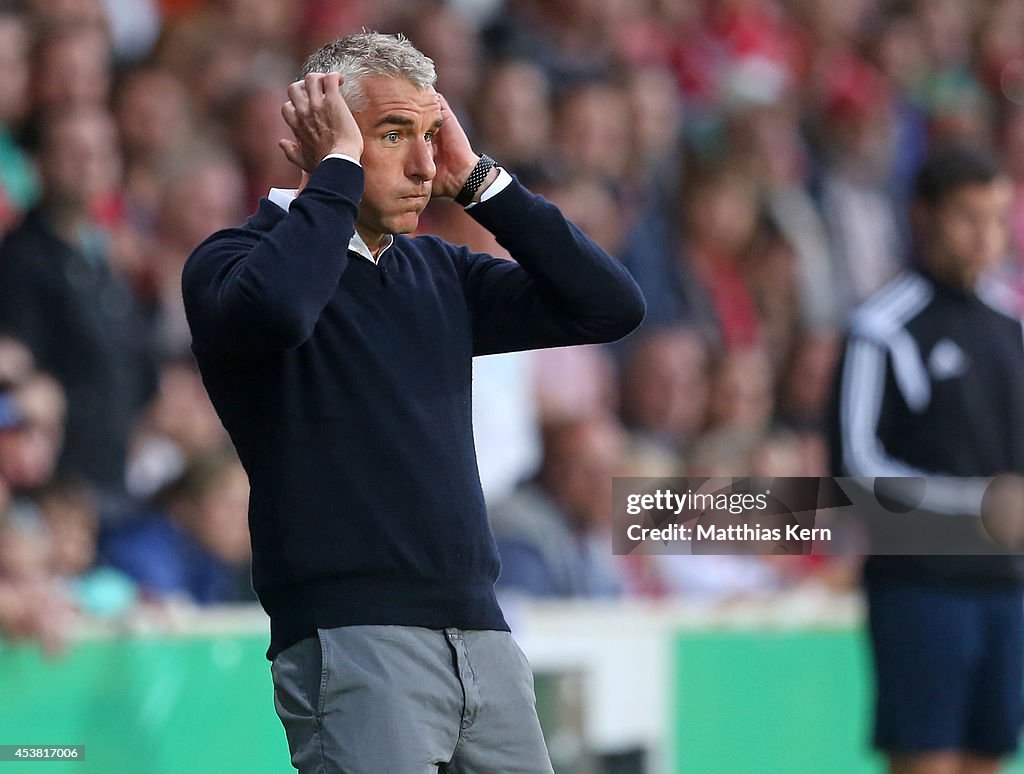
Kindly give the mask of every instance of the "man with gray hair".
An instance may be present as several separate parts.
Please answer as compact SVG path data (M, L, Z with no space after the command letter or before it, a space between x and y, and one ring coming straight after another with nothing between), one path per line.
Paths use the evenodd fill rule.
M528 773L552 771L536 715L531 668L511 637L493 592L500 565L485 510L476 463L471 420L472 356L517 350L613 341L632 331L644 317L644 299L626 271L542 198L531 193L488 157L477 155L435 84L434 65L403 37L364 32L331 43L308 59L303 80L290 85L283 114L294 135L279 146L304 175L298 191L273 189L243 226L215 233L194 251L184 270L183 291L196 355L207 389L250 477L254 587L271 620L270 648L276 707L287 734L293 765L302 772L371 772ZM503 261L427 235L410 237L430 196L453 198L514 257Z

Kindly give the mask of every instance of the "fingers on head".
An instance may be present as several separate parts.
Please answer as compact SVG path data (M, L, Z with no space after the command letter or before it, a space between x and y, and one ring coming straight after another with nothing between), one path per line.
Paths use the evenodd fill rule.
M284 103L282 107L282 115L286 123L293 129L298 125L298 112L294 102L290 100Z
M339 72L331 72L324 76L322 83L325 99L332 101L342 100L341 90L341 86L343 79Z
M308 96L311 107L315 107L322 103L324 92L324 86L323 82L325 77L323 73L310 73L305 76L304 82L305 90Z
M287 90L288 95L291 102L297 110L304 110L308 108L309 100L305 82L303 81L296 81L291 84Z

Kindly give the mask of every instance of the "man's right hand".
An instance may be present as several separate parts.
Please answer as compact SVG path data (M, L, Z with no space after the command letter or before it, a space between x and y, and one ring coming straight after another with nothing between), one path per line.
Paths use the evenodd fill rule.
M363 137L354 116L342 97L340 88L344 78L338 73L332 72L327 74L311 73L302 80L291 84L288 89L289 100L282 108L282 115L294 134L294 139L281 139L279 146L291 162L310 174L324 157L332 153L340 153L359 160L363 149Z

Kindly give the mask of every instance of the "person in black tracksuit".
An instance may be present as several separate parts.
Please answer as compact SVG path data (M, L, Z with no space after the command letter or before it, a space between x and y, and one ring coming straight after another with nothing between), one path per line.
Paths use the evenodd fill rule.
M913 213L922 240L919 265L897 277L853 313L836 387L832 423L832 466L834 475L882 477L928 476L925 507L953 518L978 517L986 477L1007 473L1024 474L1024 330L1020 321L994 308L977 289L983 274L1005 255L1011 186L991 158L972 150L952 148L931 155L919 174ZM870 556L864 564L864 578L876 679L875 745L888 754L892 772L989 772L997 770L1000 759L1016 750L1024 706L1021 687L1024 676L1024 566L1019 556Z

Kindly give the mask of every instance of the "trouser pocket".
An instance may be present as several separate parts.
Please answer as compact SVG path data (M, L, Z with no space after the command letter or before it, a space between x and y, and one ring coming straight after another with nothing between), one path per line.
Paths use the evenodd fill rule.
M323 715L328 683L330 675L330 651L328 639L324 630L319 628L317 630L317 639L320 651L319 666L319 682L317 687L315 699L316 703L316 713L318 717Z

